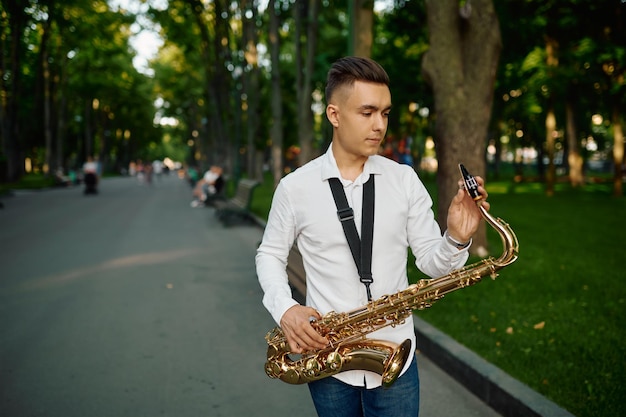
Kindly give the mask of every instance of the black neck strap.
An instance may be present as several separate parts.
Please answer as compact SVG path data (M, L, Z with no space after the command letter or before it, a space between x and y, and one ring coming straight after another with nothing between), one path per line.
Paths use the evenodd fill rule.
M329 183L337 209L337 214L343 228L354 260L360 277L360 281L365 285L367 293L368 300L372 301L370 285L373 281L373 277L371 271L374 215L374 175L371 174L369 180L364 184L363 191L362 219L361 230L361 239L359 237L354 220L354 213L352 208L348 204L346 196L341 181L337 178L330 178Z

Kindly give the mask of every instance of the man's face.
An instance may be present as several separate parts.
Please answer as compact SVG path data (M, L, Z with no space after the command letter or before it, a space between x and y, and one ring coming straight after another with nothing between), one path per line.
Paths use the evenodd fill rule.
M391 95L389 89L386 85L366 82L356 81L352 87L345 87L337 91L327 109L327 116L335 128L335 134L332 141L337 141L338 151L356 157L365 157L377 154L387 130L389 113L391 108Z

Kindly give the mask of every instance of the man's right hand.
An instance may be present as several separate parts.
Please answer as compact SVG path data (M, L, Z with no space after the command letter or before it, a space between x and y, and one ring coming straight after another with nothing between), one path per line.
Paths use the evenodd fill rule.
M282 317L280 322L280 326L286 338L292 352L299 353L306 351L322 349L328 345L328 340L319 334L311 325L311 317L317 320L321 319L321 314L315 308L299 305L294 305L285 312Z

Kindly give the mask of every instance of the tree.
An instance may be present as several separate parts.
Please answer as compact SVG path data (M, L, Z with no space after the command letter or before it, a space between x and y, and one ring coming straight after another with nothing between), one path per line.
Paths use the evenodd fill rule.
M603 139L611 134L603 127L607 122L618 135L620 120L612 121L614 112L609 108L613 103L624 103L624 67L621 63L626 53L623 43L624 35L624 6L611 1L577 0L524 1L511 0L497 3L499 15L509 23L503 28L503 38L506 42L498 83L498 96L504 99L497 105L499 123L506 126L509 131L502 134L515 138L510 131L520 132L519 144L532 145L538 150L537 166L541 178L545 181L547 194L553 193L556 179L556 154L565 153L560 169L568 168L570 184L575 187L583 185L585 181L585 152L581 147L591 136L600 147L598 152L606 152L609 145ZM603 126L591 126L592 115L603 115ZM623 141L613 139L613 155L619 155ZM614 190L621 186L621 175L616 171L614 177ZM544 159L549 161L548 168L544 168ZM551 126L552 133L546 131L546 126ZM613 161L616 168L622 165Z
M416 170L420 170L420 160L424 156L427 137L432 136L433 104L432 92L425 81L420 70L423 57L428 48L428 33L425 24L427 17L423 2L404 2L391 10L376 16L376 30L372 56L383 65L391 80L390 88L393 102L392 118L390 118L386 143L399 147L401 140L411 150Z
M269 7L269 38L271 62L271 98L272 120L270 136L271 140L271 154L272 170L274 181L274 188L277 187L283 173L283 132L282 128L283 118L283 104L281 91L280 60L280 49L279 16L280 4L278 1L270 0Z
M246 99L247 141L247 164L250 175L257 178L261 178L262 174L261 169L261 163L256 163L257 155L257 145L256 140L259 135L260 119L259 121L260 84L259 54L257 48L259 37L257 26L258 11L256 1L246 0L241 1L243 28L243 51L245 68L243 76Z
M423 60L424 76L434 92L436 117L435 132L435 142L438 160L437 186L439 191L438 200L438 220L442 228L446 228L447 209L458 188L458 163L462 161L474 175L486 176L485 156L486 140L493 98L493 89L501 46L499 23L491 0L480 0L468 1L460 9L458 0L426 0L430 47ZM473 251L482 256L486 254L486 231L483 225L474 239Z
M146 139L152 134L151 123L152 97L146 97L146 79L133 68L131 51L128 46L129 28L133 18L121 11L111 11L106 1L68 0L63 3L47 0L26 2L6 2L2 2L2 17L10 25L2 31L2 94L6 99L2 104L2 159L6 160L2 170L9 181L17 181L24 172L24 161L30 161L33 169L50 175L58 168L66 169L76 167L87 153L98 152L106 169L108 160L119 166L118 146L123 146L124 140L118 132L131 130L131 126L141 126L136 137ZM131 102L134 104L131 111L118 111Z
M295 38L296 62L297 117L298 123L298 141L300 145L299 163L302 165L312 159L313 151L312 145L314 136L312 107L312 80L313 76L318 32L318 21L320 0L297 1L294 8L295 18L295 27L294 34Z
M229 25L230 13L221 0L208 4L195 0L191 1L170 1L167 10L151 8L149 13L160 26L164 42L154 63L157 93L163 101L158 111L159 117L176 119L175 126L168 127L168 137L175 137L176 142L183 143L188 150L186 162L206 170L210 164L219 161L229 173L235 168L231 155L237 155L237 151L230 148L237 142L228 140L230 133L233 129L232 78L227 76L226 67L231 61L230 49L231 39Z
M373 20L374 0L349 0L348 3L350 10L351 27L350 40L350 47L349 54L357 56L367 57L371 56L373 33Z
M22 95L22 74L21 67L24 54L22 35L28 21L28 16L25 11L22 1L14 0L8 0L0 5L0 14L2 23L1 40L1 51L0 80L3 98L0 102L0 117L2 141L2 147L0 157L0 170L5 164L5 170L0 174L0 178L4 177L9 181L15 181L23 174L23 164L21 164L21 156L22 152L19 140L21 133L21 125L19 116L19 99Z

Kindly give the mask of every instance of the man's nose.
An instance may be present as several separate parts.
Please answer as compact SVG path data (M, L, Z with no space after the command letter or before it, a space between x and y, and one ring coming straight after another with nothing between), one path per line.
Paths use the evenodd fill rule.
M387 120L385 116L381 114L376 114L374 117L374 122L373 129L377 131L385 129L387 124Z

